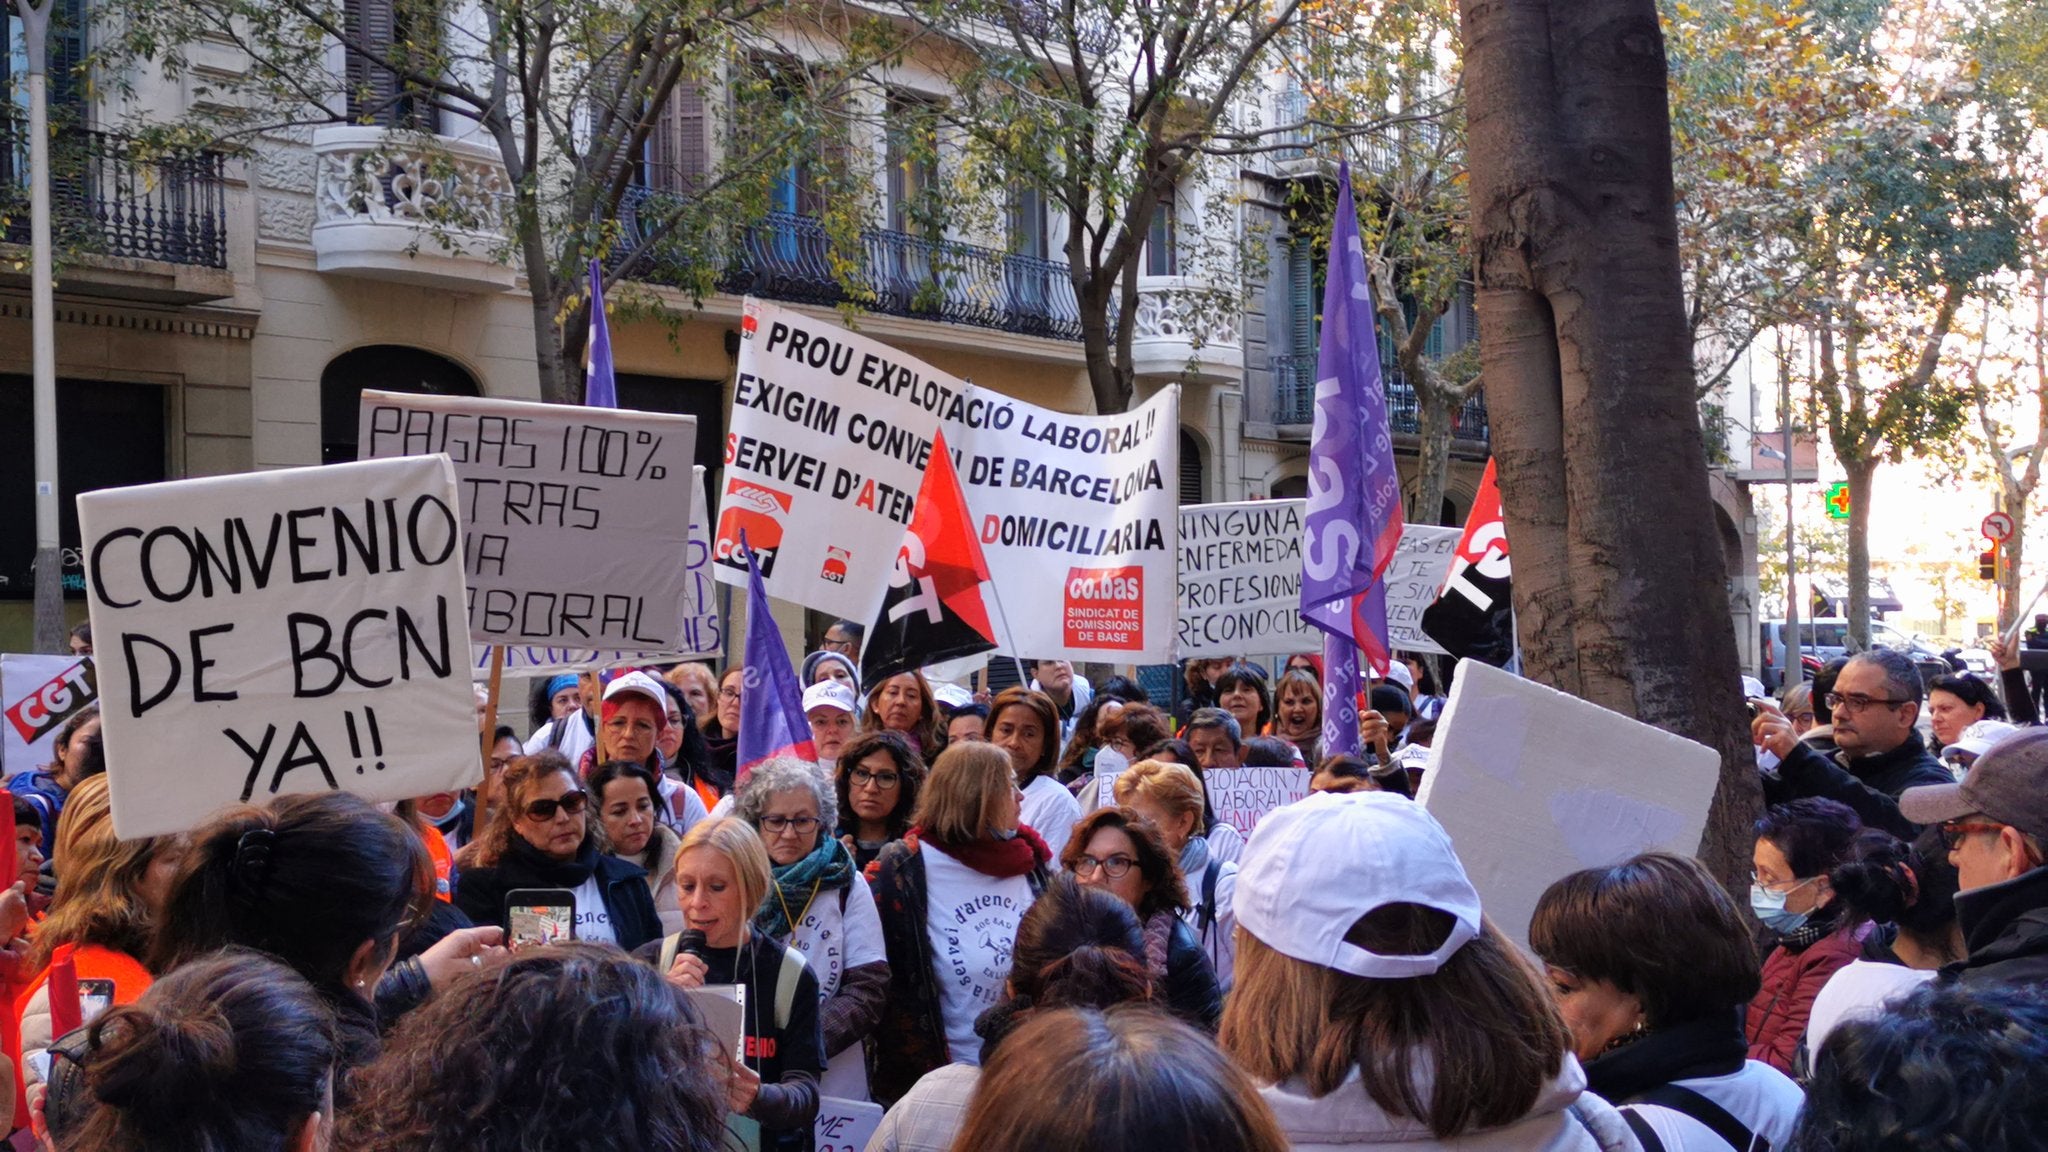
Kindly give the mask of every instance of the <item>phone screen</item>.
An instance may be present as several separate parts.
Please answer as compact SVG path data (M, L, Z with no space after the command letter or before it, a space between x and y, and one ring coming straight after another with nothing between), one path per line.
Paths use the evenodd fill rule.
M112 1006L115 994L114 982L110 979L96 978L85 978L78 981L80 1002L81 1024L89 1024L100 1014Z
M515 945L552 943L571 939L574 919L572 906L559 904L526 904L512 906L509 910L509 923L511 942Z

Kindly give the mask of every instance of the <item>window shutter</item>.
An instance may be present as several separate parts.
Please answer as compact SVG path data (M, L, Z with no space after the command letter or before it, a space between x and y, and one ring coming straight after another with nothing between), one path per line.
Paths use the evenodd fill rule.
M1288 293L1287 306L1289 351L1296 356L1313 357L1317 354L1319 334L1316 329L1314 270L1310 241L1307 236L1296 236L1291 241L1288 252Z
M349 39L345 70L349 118L352 122L395 126L398 120L396 103L397 77L355 48L359 45L387 58L394 45L396 17L394 0L347 0L344 27Z
M1179 502L1183 505L1204 504L1206 485L1200 443L1187 429L1183 428L1179 430L1179 446L1180 454L1178 484L1179 492Z
M663 107L651 140L651 161L650 184L658 190L689 195L702 187L708 168L706 108L702 90L695 81L684 79L677 83Z
M78 114L84 111L88 86L81 70L86 58L87 40L87 19L84 0L59 0L51 14L46 47L51 111L53 118L68 113Z

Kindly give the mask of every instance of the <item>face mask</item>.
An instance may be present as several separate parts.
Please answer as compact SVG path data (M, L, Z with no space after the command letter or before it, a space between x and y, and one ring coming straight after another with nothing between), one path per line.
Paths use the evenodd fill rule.
M1812 881L1808 880L1800 883L1785 891L1773 891L1753 882L1750 898L1752 909L1759 921L1767 928L1782 935L1794 932L1805 925L1810 916L1810 912L1789 912L1785 906L1789 893Z
M1015 839L1018 834L1017 829L991 829L991 835L996 839L1005 841Z

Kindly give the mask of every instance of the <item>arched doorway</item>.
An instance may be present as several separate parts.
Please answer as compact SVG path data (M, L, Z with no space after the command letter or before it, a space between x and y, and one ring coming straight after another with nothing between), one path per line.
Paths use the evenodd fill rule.
M1179 502L1184 505L1205 503L1207 499L1204 461L1200 438L1183 426L1179 431Z
M1307 494L1307 477L1304 475L1284 477L1273 482L1270 487L1270 496L1274 499L1292 499L1305 498Z
M403 393L449 396L477 396L481 394L475 379L460 364L434 353L402 345L370 345L346 352L329 363L321 377L321 438L323 463L342 463L357 460L360 395L366 389Z

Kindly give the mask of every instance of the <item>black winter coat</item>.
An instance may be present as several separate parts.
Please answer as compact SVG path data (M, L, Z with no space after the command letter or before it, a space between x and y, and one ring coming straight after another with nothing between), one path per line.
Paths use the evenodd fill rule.
M2013 879L1956 895L1955 907L1968 951L1965 959L1943 968L1943 976L1970 986L2048 986L2048 868L2038 868Z
M459 873L454 905L477 924L507 927L504 902L508 892L528 888L577 888L595 873L617 945L628 952L663 934L644 869L596 850L594 839L587 836L574 862L553 861L515 834L510 848L496 865L469 868Z
M1902 816L1896 799L1905 789L1921 785L1954 783L1954 777L1931 755L1917 732L1910 732L1904 742L1892 750L1871 756L1853 757L1839 752L1827 757L1801 741L1779 766L1777 778L1765 777L1766 802L1776 804L1809 797L1822 797L1838 801L1854 810L1864 825L1882 829L1908 841L1919 835L1920 827Z

